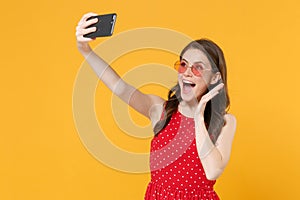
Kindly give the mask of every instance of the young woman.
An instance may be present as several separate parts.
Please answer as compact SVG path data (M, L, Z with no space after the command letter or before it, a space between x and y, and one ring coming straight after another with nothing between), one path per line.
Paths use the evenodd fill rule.
M95 54L88 44L92 39L83 37L84 34L94 32L96 28L86 28L91 24L96 23L98 19L86 20L91 16L97 15L89 12L83 16L76 29L77 45L79 50L104 84L123 100L140 113L150 119L153 125L154 137L151 142L150 166L151 172L151 179L145 195L145 200L160 199L219 199L213 187L217 178L221 175L230 158L231 148L236 126L235 116L226 112L230 103L227 88L227 82L226 65L222 50L212 41L205 39L196 40L187 45L180 54L179 61L175 63L175 67L178 71L178 83L170 90L167 101L156 95L144 94L122 80L119 76L105 61Z

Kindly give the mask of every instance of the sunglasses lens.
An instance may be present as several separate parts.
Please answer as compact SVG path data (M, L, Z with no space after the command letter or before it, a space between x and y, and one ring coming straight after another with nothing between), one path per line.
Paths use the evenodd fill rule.
M184 73L186 69L185 70L185 66L184 63L183 65L181 61L178 61L174 64L174 68L180 73Z
M198 70L193 66L192 69L192 73L196 76L201 76L201 72Z
M186 63L182 61L182 62L179 63L178 73L179 72L180 73L184 73L185 72L187 68L187 64Z
M174 67L179 73L183 73L187 70L188 66L188 64L184 61L177 61L174 66ZM201 76L201 71L200 71L193 65L191 68L192 73L196 76Z

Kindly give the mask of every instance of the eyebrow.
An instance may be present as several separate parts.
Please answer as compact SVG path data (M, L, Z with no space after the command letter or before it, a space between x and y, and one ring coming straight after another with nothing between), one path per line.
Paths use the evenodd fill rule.
M198 61L192 64L198 63L200 63L203 64L206 68L206 64L205 63L201 61ZM186 59L183 58L181 59L189 63Z

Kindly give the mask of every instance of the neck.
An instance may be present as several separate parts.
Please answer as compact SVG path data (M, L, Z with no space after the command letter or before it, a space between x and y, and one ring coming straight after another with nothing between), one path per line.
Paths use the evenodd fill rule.
M195 111L198 105L198 102L189 102L181 101L178 107L180 113L188 117L189 117L193 118L194 116Z

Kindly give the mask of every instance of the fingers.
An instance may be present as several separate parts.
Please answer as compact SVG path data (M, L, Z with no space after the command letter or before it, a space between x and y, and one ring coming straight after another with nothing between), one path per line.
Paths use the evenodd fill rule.
M79 28L77 29L76 34L77 38L79 35L79 37L89 33L94 32L96 31L96 27L92 27L84 29Z
M90 38L85 38L83 35L96 31L96 27L92 27L88 28L87 27L93 24L97 23L98 19L96 18L90 20L86 20L89 18L93 16L97 16L97 14L91 12L84 15L83 16L78 23L77 27L76 28L76 35L78 43L79 42L88 42L94 40Z
M97 16L97 14L92 12L90 12L85 14L84 14L82 18L80 20L78 24L79 25L80 25L87 21L87 19L93 16Z
M221 83L219 84L207 93L201 97L201 99L199 103L195 112L195 115L197 115L201 114L202 118L203 118L204 111L207 103L209 101L213 98L218 94L219 94L219 91L225 86L223 85L225 84Z
M218 94L219 94L219 91L225 86L223 85L225 84L221 83L219 84L208 92L207 94L203 95L200 101L200 102L204 103L204 102L206 103L213 98Z
M98 22L98 18L93 18L93 19L82 21L79 22L77 27L85 28L89 26Z
M219 84L211 90L209 92L213 93L218 92L225 86L223 85L225 84L221 83Z

